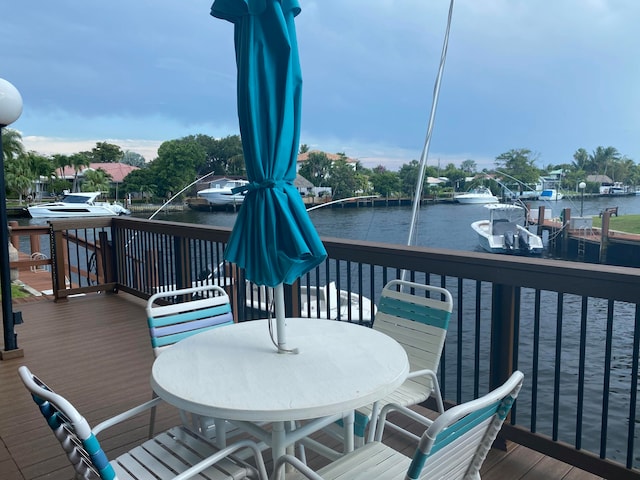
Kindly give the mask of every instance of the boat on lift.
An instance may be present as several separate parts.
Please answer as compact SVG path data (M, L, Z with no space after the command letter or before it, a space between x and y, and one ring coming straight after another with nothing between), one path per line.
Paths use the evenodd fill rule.
M540 255L543 250L543 243L541 237L528 230L525 225L526 209L518 205L504 204L486 204L485 206L489 211L489 219L476 221L471 224L472 229L477 233L480 245L483 249L491 253L515 254L524 255Z
M240 205L243 203L245 196L245 192L234 193L233 189L246 186L250 183L245 180L240 180L223 179L209 183L209 188L204 189L197 192L197 197L204 199L212 206L233 206Z

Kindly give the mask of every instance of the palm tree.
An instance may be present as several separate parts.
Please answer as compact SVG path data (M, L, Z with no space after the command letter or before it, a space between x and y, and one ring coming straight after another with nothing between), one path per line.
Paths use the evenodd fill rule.
M7 162L5 162L5 181L7 189L10 191L18 194L20 203L22 203L23 195L28 192L32 184L33 175L26 155L22 154L14 158L9 158Z
M73 193L78 191L78 175L82 168L83 167L88 167L90 164L90 160L88 156L82 153L77 153L69 156L69 161L74 170L74 177L72 189Z
M82 191L95 191L108 192L111 178L111 175L107 173L102 169L98 168L97 170L86 170L84 173L84 179L82 187Z
M606 147L598 146L594 152L589 157L589 170L595 173L601 173L606 176L609 165L620 160L620 154L615 147Z
M576 169L581 170L587 171L589 165L590 159L588 152L584 148L580 148L574 153L573 157L574 159L573 164Z
M25 153L21 135L17 130L10 129L4 128L2 135L2 151L4 156L4 160L6 161L17 158Z

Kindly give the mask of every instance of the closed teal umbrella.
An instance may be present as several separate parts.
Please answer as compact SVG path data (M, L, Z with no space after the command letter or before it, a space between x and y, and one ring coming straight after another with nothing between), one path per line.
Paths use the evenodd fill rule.
M237 82L238 116L249 185L225 252L225 259L245 269L247 279L257 284L276 288L276 312L279 346L285 350L283 283L290 284L304 274L324 261L326 252L308 215L300 194L294 186L300 129L302 77L299 62L294 20L300 9L297 0L215 0L211 10L213 16L233 22L238 77Z

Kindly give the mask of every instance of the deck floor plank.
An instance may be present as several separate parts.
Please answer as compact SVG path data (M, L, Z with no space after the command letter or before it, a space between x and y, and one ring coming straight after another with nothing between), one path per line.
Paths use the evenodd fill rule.
M70 298L66 301L55 303L50 296L35 300L14 302L14 311L22 311L24 323L16 326L19 347L24 350L24 358L0 361L0 480L67 480L73 477L73 472L60 448L19 379L16 368L24 364L56 390L70 399L92 425L151 398L149 375L153 357L149 341L143 301L127 294L92 294ZM482 468L482 480L547 480L551 478L595 480L599 478L520 446L512 444L508 452L492 450ZM114 457L145 440L148 430L149 414L143 414L125 425L117 426L99 435L107 456ZM157 430L165 429L180 422L177 411L168 405L158 409ZM390 433L384 441L410 456L415 447L399 434ZM309 464L316 468L327 461L322 457L307 450ZM335 441L319 434L318 439L336 445ZM271 458L267 449L265 459Z

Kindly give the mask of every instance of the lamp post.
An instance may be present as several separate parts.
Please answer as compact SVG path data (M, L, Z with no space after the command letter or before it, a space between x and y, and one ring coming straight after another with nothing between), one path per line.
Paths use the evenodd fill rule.
M2 129L16 121L22 113L22 98L16 88L6 80L0 78L0 261L0 287L2 291L2 310L4 341L4 352L0 352L0 359L23 356L17 345L17 337L14 331L15 319L12 309L11 286L8 244L9 240L7 207L6 202L6 192L4 170L4 158L2 148ZM5 352L14 351L10 354Z
M583 214L583 211L584 195L586 184L583 180L582 182L580 182L578 186L581 191L581 202L580 215L582 218Z

